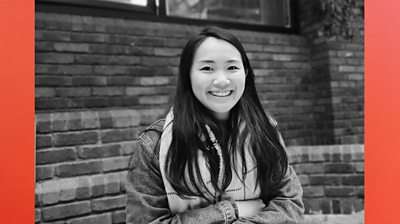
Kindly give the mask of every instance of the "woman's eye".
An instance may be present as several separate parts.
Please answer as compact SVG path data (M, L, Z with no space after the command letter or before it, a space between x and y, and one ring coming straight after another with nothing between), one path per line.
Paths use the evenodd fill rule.
M203 67L199 70L204 71L212 71L213 69L211 67L207 66Z
M228 70L235 70L240 69L236 66L230 66L229 65Z

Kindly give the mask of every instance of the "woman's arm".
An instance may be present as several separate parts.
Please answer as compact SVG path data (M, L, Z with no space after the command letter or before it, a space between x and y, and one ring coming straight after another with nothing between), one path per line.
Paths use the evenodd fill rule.
M299 223L299 221L302 217L304 212L304 205L302 201L303 190L301 186L300 182L292 166L288 165L288 169L282 180L277 188L278 190L271 195L275 195L272 199L268 200L268 195L264 195L271 192L266 192L262 195L262 199L265 203L266 206L260 209L260 211L250 217L246 216L244 217L240 214L240 208L239 210L239 219L233 223L238 224L248 223L267 224ZM277 131L278 133L279 140L283 147L286 148L281 134ZM259 201L251 202L256 206L261 202ZM276 128L277 124L276 121L273 123ZM241 207L238 203L239 208Z
M291 166L288 166L287 172L280 184L279 188L275 195L271 200L267 201L263 197L266 206L262 208L260 212L255 215L251 217L242 217L239 209L239 216L240 218L233 223L240 224L247 223L268 224L299 223L300 220L304 211L304 206L302 200L302 195L303 191L298 178L295 172Z
M162 178L161 176L159 163L153 149L154 146L141 139L138 144L130 163L130 170L128 171L127 182L125 187L127 195L126 216L126 224L139 223L173 223L177 224L182 223L195 223L199 224L206 223L231 223L237 219L237 214L236 203L229 201L222 201L204 208L190 210L174 215L170 212Z

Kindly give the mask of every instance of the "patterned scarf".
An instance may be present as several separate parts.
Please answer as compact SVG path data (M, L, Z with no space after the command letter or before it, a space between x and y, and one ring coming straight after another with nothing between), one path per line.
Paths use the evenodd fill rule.
M239 177L232 168L232 178L231 182L225 191L218 198L216 192L211 183L211 175L202 151L198 150L197 158L200 170L202 180L206 185L208 191L215 196L211 201L219 198L222 200L242 200L255 199L260 197L260 188L256 183L257 171L253 156L248 148L246 143L245 157L246 165L249 168L246 174L246 178L242 184L243 174L239 172ZM172 139L173 110L171 109L167 115L164 125L163 132L161 136L160 155L160 167L163 181L168 200L169 207L172 214L180 213L186 210L194 209L204 207L210 204L206 199L196 196L192 196L184 199L178 196L177 192L175 191L166 177L166 160ZM221 149L218 143L217 143L214 135L210 128L206 125L207 133L214 144L213 150L217 150L217 153L220 158L220 163L218 181L219 186L222 186L222 181L225 169L223 165L224 164ZM236 166L237 171L242 171L242 160L238 158ZM188 178L187 166L185 178Z

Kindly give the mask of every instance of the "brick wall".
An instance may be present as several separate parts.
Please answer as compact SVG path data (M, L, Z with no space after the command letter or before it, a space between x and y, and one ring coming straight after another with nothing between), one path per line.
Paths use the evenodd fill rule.
M125 197L124 182L128 163L123 155L128 154L132 147L126 147L130 144L116 144L112 147L118 156L111 159L97 159L82 163L69 163L56 169L56 173L67 174L67 177L54 178L46 181L40 181L36 184L35 195L35 223L125 223ZM287 149L290 161L297 173L303 186L304 192L303 198L306 208L307 220L311 222L315 219L312 215L327 214L350 214L362 211L364 207L364 145L332 145L330 146L292 146ZM83 165L98 162L98 170L92 170L92 165ZM87 170L77 172L77 170Z
M341 144L364 143L364 59L364 39L362 11L360 11L364 4L364 0L356 0L356 7L353 8L355 18L351 25L356 28L354 34L354 38L347 41L340 37L327 38L318 34L318 29L320 22L316 21L313 15L314 11L313 6L309 1L299 0L299 9L301 32L308 40L310 52L311 64L311 82L313 86L312 91L315 94L313 99L313 112L316 130L315 135L315 144Z
M305 214L349 214L360 211L364 209L364 145L333 145L329 146L295 146L287 148L291 163L296 171L303 187L304 193L303 199L306 207Z
M35 68L36 160L35 216L37 223L124 223L125 212L124 180L130 155L134 149L139 133L150 123L163 115L169 108L173 98L180 52L187 39L201 30L201 26L63 14L48 12L36 12L35 25ZM304 28L302 35L294 35L238 30L232 30L244 44L256 75L257 90L264 107L278 120L281 132L288 146L296 146L293 150L303 158L315 158L314 152L330 152L340 146L321 146L300 148L300 145L362 143L363 131L363 100L362 42L344 43L340 41L320 44L314 39L312 25L308 26L307 17L300 17ZM326 161L300 160L295 155L294 164L299 173L306 192L305 200L309 214L322 213L345 213L359 210L362 203L361 193L362 160L353 156L352 145L339 150L344 160L330 158ZM338 176L346 176L326 187L319 182L307 182L327 173ZM331 167L318 171L307 171L307 167L326 167ZM345 167L354 166L346 171L340 171L343 163ZM347 195L331 193L335 191L351 193ZM354 98L347 97L354 93Z

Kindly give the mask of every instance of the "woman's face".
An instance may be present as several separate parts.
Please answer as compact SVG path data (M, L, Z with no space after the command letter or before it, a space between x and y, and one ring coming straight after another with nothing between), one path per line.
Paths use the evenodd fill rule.
M200 102L213 113L215 117L220 120L226 120L229 116L229 112L236 104L238 102L244 91L246 74L239 51L231 44L223 40L212 37L208 37L200 45L195 53L190 74L190 79L193 93Z

